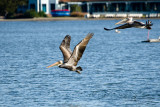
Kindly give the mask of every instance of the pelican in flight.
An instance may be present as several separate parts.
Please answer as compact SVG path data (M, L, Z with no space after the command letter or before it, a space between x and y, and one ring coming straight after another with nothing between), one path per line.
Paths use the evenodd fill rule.
M129 18L124 19L117 23L116 22L116 26L118 24L123 24L123 25L110 29L104 28L104 30L111 31L109 30L123 29L134 27L137 28L144 28L150 30L152 25L154 24L150 23L152 22L148 20L148 23L146 20L146 24L138 21L133 20L133 18L131 17L127 17Z
M61 61L61 60L47 67L47 68L55 66L59 66L60 68L64 68L70 70L70 71L74 71L80 74L82 72L79 72L83 70L82 69L79 65L77 68L77 64L81 57L82 57L83 53L84 52L87 45L89 41L92 37L94 35L93 33L89 33L83 40L76 45L73 51L73 53L70 48L70 44L71 36L67 35L66 35L61 44L60 47L59 47L63 55L63 59L65 60Z

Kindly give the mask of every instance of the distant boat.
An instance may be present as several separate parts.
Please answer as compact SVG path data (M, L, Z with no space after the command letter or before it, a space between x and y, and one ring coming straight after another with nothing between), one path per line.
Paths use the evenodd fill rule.
M70 16L70 11L68 9L64 9L62 10L52 10L51 15L52 13L53 18L55 16Z

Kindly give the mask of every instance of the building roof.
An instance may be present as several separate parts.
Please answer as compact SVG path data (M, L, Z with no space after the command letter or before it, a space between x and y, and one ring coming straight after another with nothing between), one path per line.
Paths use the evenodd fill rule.
M153 1L153 2L157 1L160 2L160 0L63 0L59 0L59 2L104 2L115 1L119 1L117 2L122 1L132 1L132 2L136 1L140 2L141 1L145 2L148 1L152 2Z

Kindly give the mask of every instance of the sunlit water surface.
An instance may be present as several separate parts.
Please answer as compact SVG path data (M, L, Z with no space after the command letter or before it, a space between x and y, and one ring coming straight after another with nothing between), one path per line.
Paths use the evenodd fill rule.
M119 106L152 107L156 107L160 105L160 43L143 43L140 41L146 40L148 31L145 29L136 29L136 28L121 30L121 34L114 31L103 31L104 26L108 28L116 27L115 23L120 20L83 20L81 21L41 21L0 22L0 106L3 107L47 107L102 107ZM59 46L63 38L68 34L72 36L71 45L71 49L73 50L75 45L89 33L93 32L94 34L87 47L82 58L78 63L83 69L82 74L77 74L77 73L56 67L46 68L49 65L63 58L61 51L59 50ZM150 32L150 38L158 38L160 35L160 25L159 27L160 20L156 19L152 19L153 26ZM139 21L145 22L145 19Z

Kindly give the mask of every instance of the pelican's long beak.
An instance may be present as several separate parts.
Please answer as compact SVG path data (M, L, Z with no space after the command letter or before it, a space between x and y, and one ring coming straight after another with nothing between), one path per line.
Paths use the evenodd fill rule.
M57 62L47 67L48 68L55 66L57 66L61 63L59 62Z
M120 21L115 24L115 25L120 24L126 23L127 21L127 19L124 19Z

